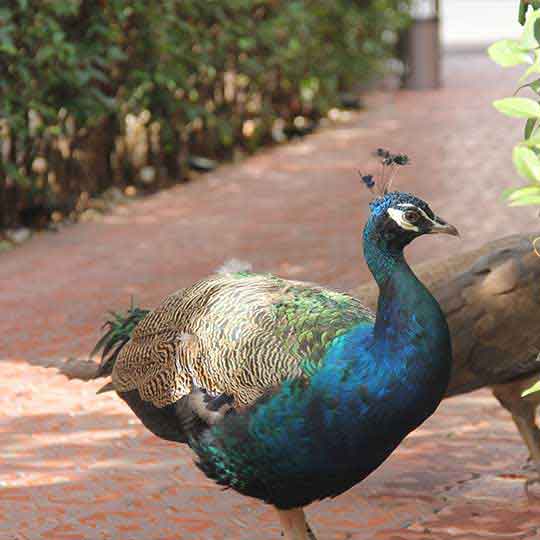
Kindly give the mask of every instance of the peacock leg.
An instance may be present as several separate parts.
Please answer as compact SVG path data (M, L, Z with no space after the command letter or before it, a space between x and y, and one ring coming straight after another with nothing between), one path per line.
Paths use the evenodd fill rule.
M521 436L526 444L529 451L530 457L538 472L540 472L540 449L538 433L538 429L534 423L534 409L525 416L518 416L512 415L514 421L519 431Z
M537 404L521 397L522 387L511 384L493 386L493 393L503 407L509 411L518 430L529 451L529 455L537 471L540 473L540 432L535 421L535 412Z
M317 539L310 526L306 521L307 535L308 540L317 540Z
M316 538L306 521L304 512L302 508L296 508L289 510L277 510L284 535L286 540L316 540Z

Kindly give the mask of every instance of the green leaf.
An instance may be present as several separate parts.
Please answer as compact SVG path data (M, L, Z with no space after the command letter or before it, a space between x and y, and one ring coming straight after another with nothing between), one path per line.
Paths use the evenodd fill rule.
M540 391L540 381L537 382L525 390L521 393L521 397L524 397L530 394Z
M510 206L529 206L535 204L540 204L540 186L528 186L521 188L517 189L509 195L508 199L510 202Z
M522 188L517 187L519 188L505 188L502 193L502 199L504 200L508 200L512 194Z
M0 23L2 23L2 26L7 24L12 18L13 14L11 9L9 8L0 8Z
M535 59L533 63L525 72L520 78L519 81L521 83L525 81L528 77L534 73L540 73L540 52L539 50L535 50L534 55L535 53Z
M524 137L526 140L530 139L530 138L533 133L537 120L536 118L529 118L526 123L524 131ZM528 142L530 141L525 141Z
M59 136L62 134L62 130L61 126L57 125L53 125L55 126L50 126L47 131L48 131L49 134L55 136Z
M506 198L510 201L517 201L517 200L532 196L536 196L536 197L540 196L540 186L536 185L532 185L528 186L510 189L506 194Z
M6 54L11 55L15 55L17 52L17 50L11 36L8 34L2 32L0 35L0 52L4 52Z
M513 207L526 206L536 206L540 205L540 196L535 196L537 197L531 197L524 199L517 200L510 203L509 206Z
M527 17L522 36L519 45L522 49L529 50L534 49L540 45L537 39L538 29L538 23L540 20L540 11L534 11L530 12L529 16Z
M14 163L8 161L3 163L6 173L19 185L25 187L29 187L31 184L30 180L22 173Z
M510 97L502 99L493 102L493 106L502 113L508 116L518 118L540 118L540 105L535 101L528 98Z
M116 61L121 61L126 59L127 57L126 53L123 50L116 46L111 46L107 51L108 56L111 60Z
M530 55L520 47L520 44L514 40L501 40L491 45L488 49L488 53L493 61L504 67L509 67L526 63L532 63Z
M519 174L523 177L533 181L540 182L540 160L531 149L521 146L516 146L513 151L513 162Z
M540 78L533 81L525 85L532 89L535 93L540 94Z
M531 134L528 138L521 142L520 145L534 149L540 148L540 132L536 132Z
M520 0L519 10L518 17L518 22L522 25L524 25L526 21L526 13L529 5L522 0Z

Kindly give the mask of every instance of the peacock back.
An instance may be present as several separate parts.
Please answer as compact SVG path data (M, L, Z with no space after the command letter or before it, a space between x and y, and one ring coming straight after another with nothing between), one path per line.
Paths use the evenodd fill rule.
M307 379L316 371L332 341L360 323L373 324L374 314L352 296L305 282L285 280L269 274L233 273L211 276L169 296L137 325L130 340L121 350L114 366L112 378L115 389L119 392L138 391L142 399L160 407L166 407L190 392L193 382L211 394L225 394L234 397L236 407L247 406L287 379Z

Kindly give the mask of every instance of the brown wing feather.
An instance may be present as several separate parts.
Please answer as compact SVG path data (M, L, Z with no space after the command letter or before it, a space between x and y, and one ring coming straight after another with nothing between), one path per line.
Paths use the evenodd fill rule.
M515 235L489 243L478 249L440 261L429 261L413 268L418 276L430 289L441 305L449 323L453 346L453 372L447 395L453 395L496 384L500 384L535 373L540 373L540 364L537 360L540 349L540 258L534 253L531 240L538 235ZM374 307L377 299L377 288L372 282L353 291L369 306Z
M286 378L304 376L303 363L306 359L299 345L302 341L297 328L286 319L293 315L287 309L291 289L309 296L310 292L322 303L314 308L325 307L325 303L342 302L346 307L336 311L335 335L358 320L367 320L371 315L353 298L344 294L332 292L311 284L282 280L275 277L255 274L241 277L226 273L208 278L170 296L156 309L145 317L134 330L132 338L122 349L116 361L112 375L113 387L121 393L137 389L142 399L162 407L174 402L190 392L192 381L210 393L234 396L237 405L246 405ZM296 325L301 329L302 321L295 320ZM279 305L283 306L280 313L274 308ZM328 334L320 338L326 343Z

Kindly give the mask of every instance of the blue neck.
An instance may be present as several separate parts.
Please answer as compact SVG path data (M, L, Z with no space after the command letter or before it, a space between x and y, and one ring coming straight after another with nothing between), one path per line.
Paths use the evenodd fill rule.
M364 253L367 264L380 289L374 333L375 342L387 349L406 347L412 347L428 356L434 351L441 349L450 351L450 340L446 320L436 300L414 274L405 260L402 247L388 245L379 237L370 233L369 226L364 235Z
M364 257L369 268L380 289L384 286L393 273L397 265L406 264L403 254L403 246L390 242L380 235L371 219L364 229L363 244Z

